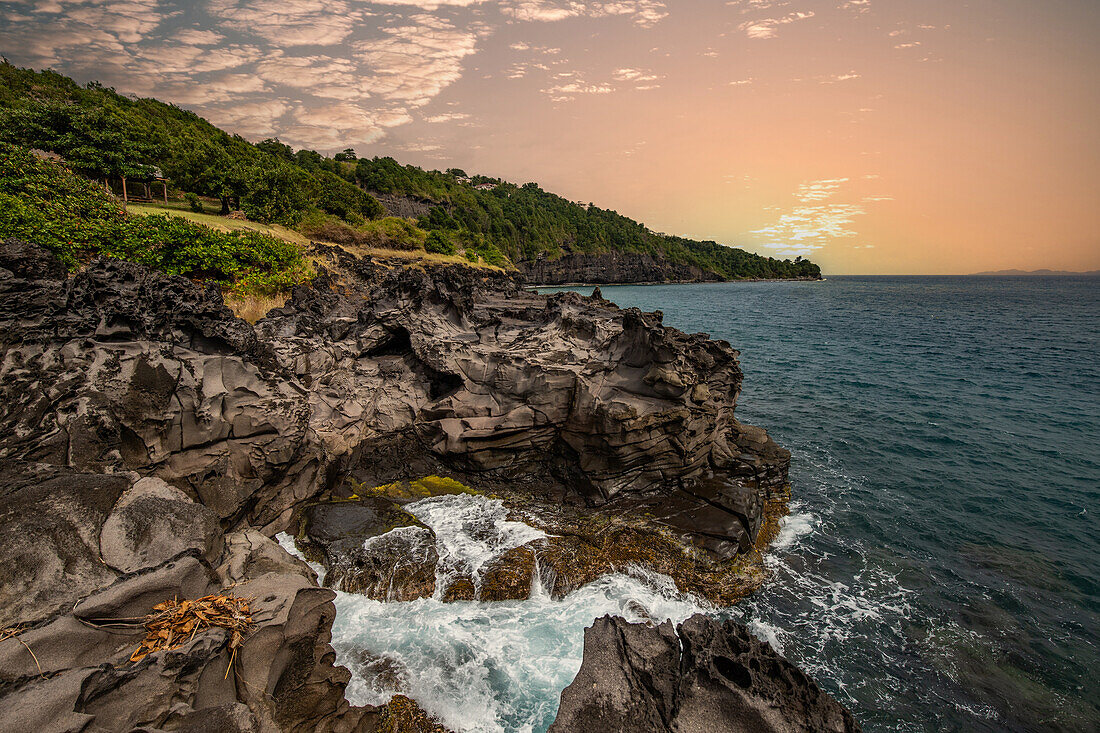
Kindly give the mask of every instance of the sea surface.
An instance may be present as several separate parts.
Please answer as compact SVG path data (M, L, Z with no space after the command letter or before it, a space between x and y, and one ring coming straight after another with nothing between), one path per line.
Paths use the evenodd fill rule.
M741 420L766 427L792 453L793 511L767 561L775 573L762 591L738 608L739 616L852 710L867 731L1100 731L1100 277L832 277L817 283L750 283L604 287L603 295L621 306L663 311L665 324L727 340L740 350L745 380L737 411Z
M663 311L665 324L727 340L740 350L745 379L737 411L741 420L766 427L792 454L792 512L766 558L773 575L761 591L729 612L784 653L851 709L867 731L1097 731L1100 723L1100 278L831 277L827 281L604 287L603 295L621 306ZM553 721L561 691L580 669L583 628L607 612L636 620L639 606L656 618L684 619L696 612L719 613L696 598L679 594L669 579L630 567L559 599L548 598L536 577L529 601L443 603L437 598L389 604L339 592L333 638L339 662L353 671L348 697L355 703L381 703L403 690L458 733L540 733ZM434 530L441 561L436 574L476 573L491 559L541 534L507 518L503 507L482 496L430 498L406 507ZM293 539L279 538L293 552Z

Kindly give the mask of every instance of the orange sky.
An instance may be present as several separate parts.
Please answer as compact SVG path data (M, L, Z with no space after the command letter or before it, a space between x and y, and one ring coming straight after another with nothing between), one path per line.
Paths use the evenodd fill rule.
M0 32L0 50L15 64L46 67L184 105L253 140L274 134L293 145L332 152L350 144L362 155L389 155L430 168L458 167L519 182L534 180L569 198L617 209L656 230L717 241L776 256L809 255L828 273L960 273L1005 268L1099 269L1100 260L1100 4L1092 0L790 0L566 2L562 0L210 0L188 4L169 0L22 0L0 3L7 22Z

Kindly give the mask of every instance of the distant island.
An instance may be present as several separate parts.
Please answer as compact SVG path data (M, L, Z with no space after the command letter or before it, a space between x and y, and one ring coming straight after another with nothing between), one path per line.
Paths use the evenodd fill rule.
M1016 269L1003 269L1005 270L988 271L973 273L972 276L1061 276L1100 275L1100 270L1082 271L1074 271L1043 269L1028 271Z

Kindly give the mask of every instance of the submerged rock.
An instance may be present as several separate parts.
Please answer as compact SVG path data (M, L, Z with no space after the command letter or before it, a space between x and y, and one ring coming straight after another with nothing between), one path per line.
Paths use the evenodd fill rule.
M434 533L416 518L388 499L368 496L351 500L317 503L306 508L301 517L297 543L308 556L318 559L327 570L322 581L325 586L385 601L404 601L431 596L435 590L435 575L438 558Z
M861 730L850 713L783 657L735 621L720 622L703 615L693 616L674 630L672 624L631 624L619 617L604 616L585 631L583 662L576 678L563 692L558 713L550 733L580 733L590 731L615 731L619 733L742 733L791 733L803 731L853 733Z

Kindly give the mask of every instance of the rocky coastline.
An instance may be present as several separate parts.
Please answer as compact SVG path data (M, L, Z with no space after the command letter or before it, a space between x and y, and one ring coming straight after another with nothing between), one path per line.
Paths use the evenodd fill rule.
M315 252L319 277L253 326L232 315L216 287L168 277L131 263L100 258L70 276L45 249L9 239L0 244L0 544L8 561L0 572L0 715L6 727L53 731L107 730L352 731L442 730L412 700L399 695L383 706L350 706L344 695L351 673L336 664L331 642L334 588L394 602L436 594L450 601L525 599L537 577L553 577L547 592L561 596L626 563L668 574L680 588L725 606L752 591L764 578L758 555L785 503L790 455L759 428L742 424L733 415L743 376L730 344L666 327L659 316L568 293L540 297L510 274L452 266L408 268L321 246ZM661 710L668 730L726 729L721 721L764 721L755 730L857 730L847 713L777 654L738 627L692 620L679 635L701 634L754 672L720 688L693 671L693 693L638 691L630 685L659 668L663 679L678 680L699 665L665 651L641 673L635 652L619 665L630 704ZM408 510L412 502L458 494L476 496L538 532L495 564L441 587L431 530ZM207 627L132 662L154 605L213 596L249 599L249 633ZM567 692L555 731L586 730L583 695ZM587 639L583 672L606 680L608 657ZM299 550L323 567L323 578L272 539L279 532L294 534ZM677 632L645 625L629 633L644 647ZM671 700L704 700L689 714Z
M548 287L573 287L628 284L639 285L724 282L725 278L716 273L693 266L680 264L657 259L647 254L616 251L596 254L570 253L554 260L543 258L518 262L517 267L524 275L529 286ZM816 281L821 277L797 278L742 278L738 282Z

